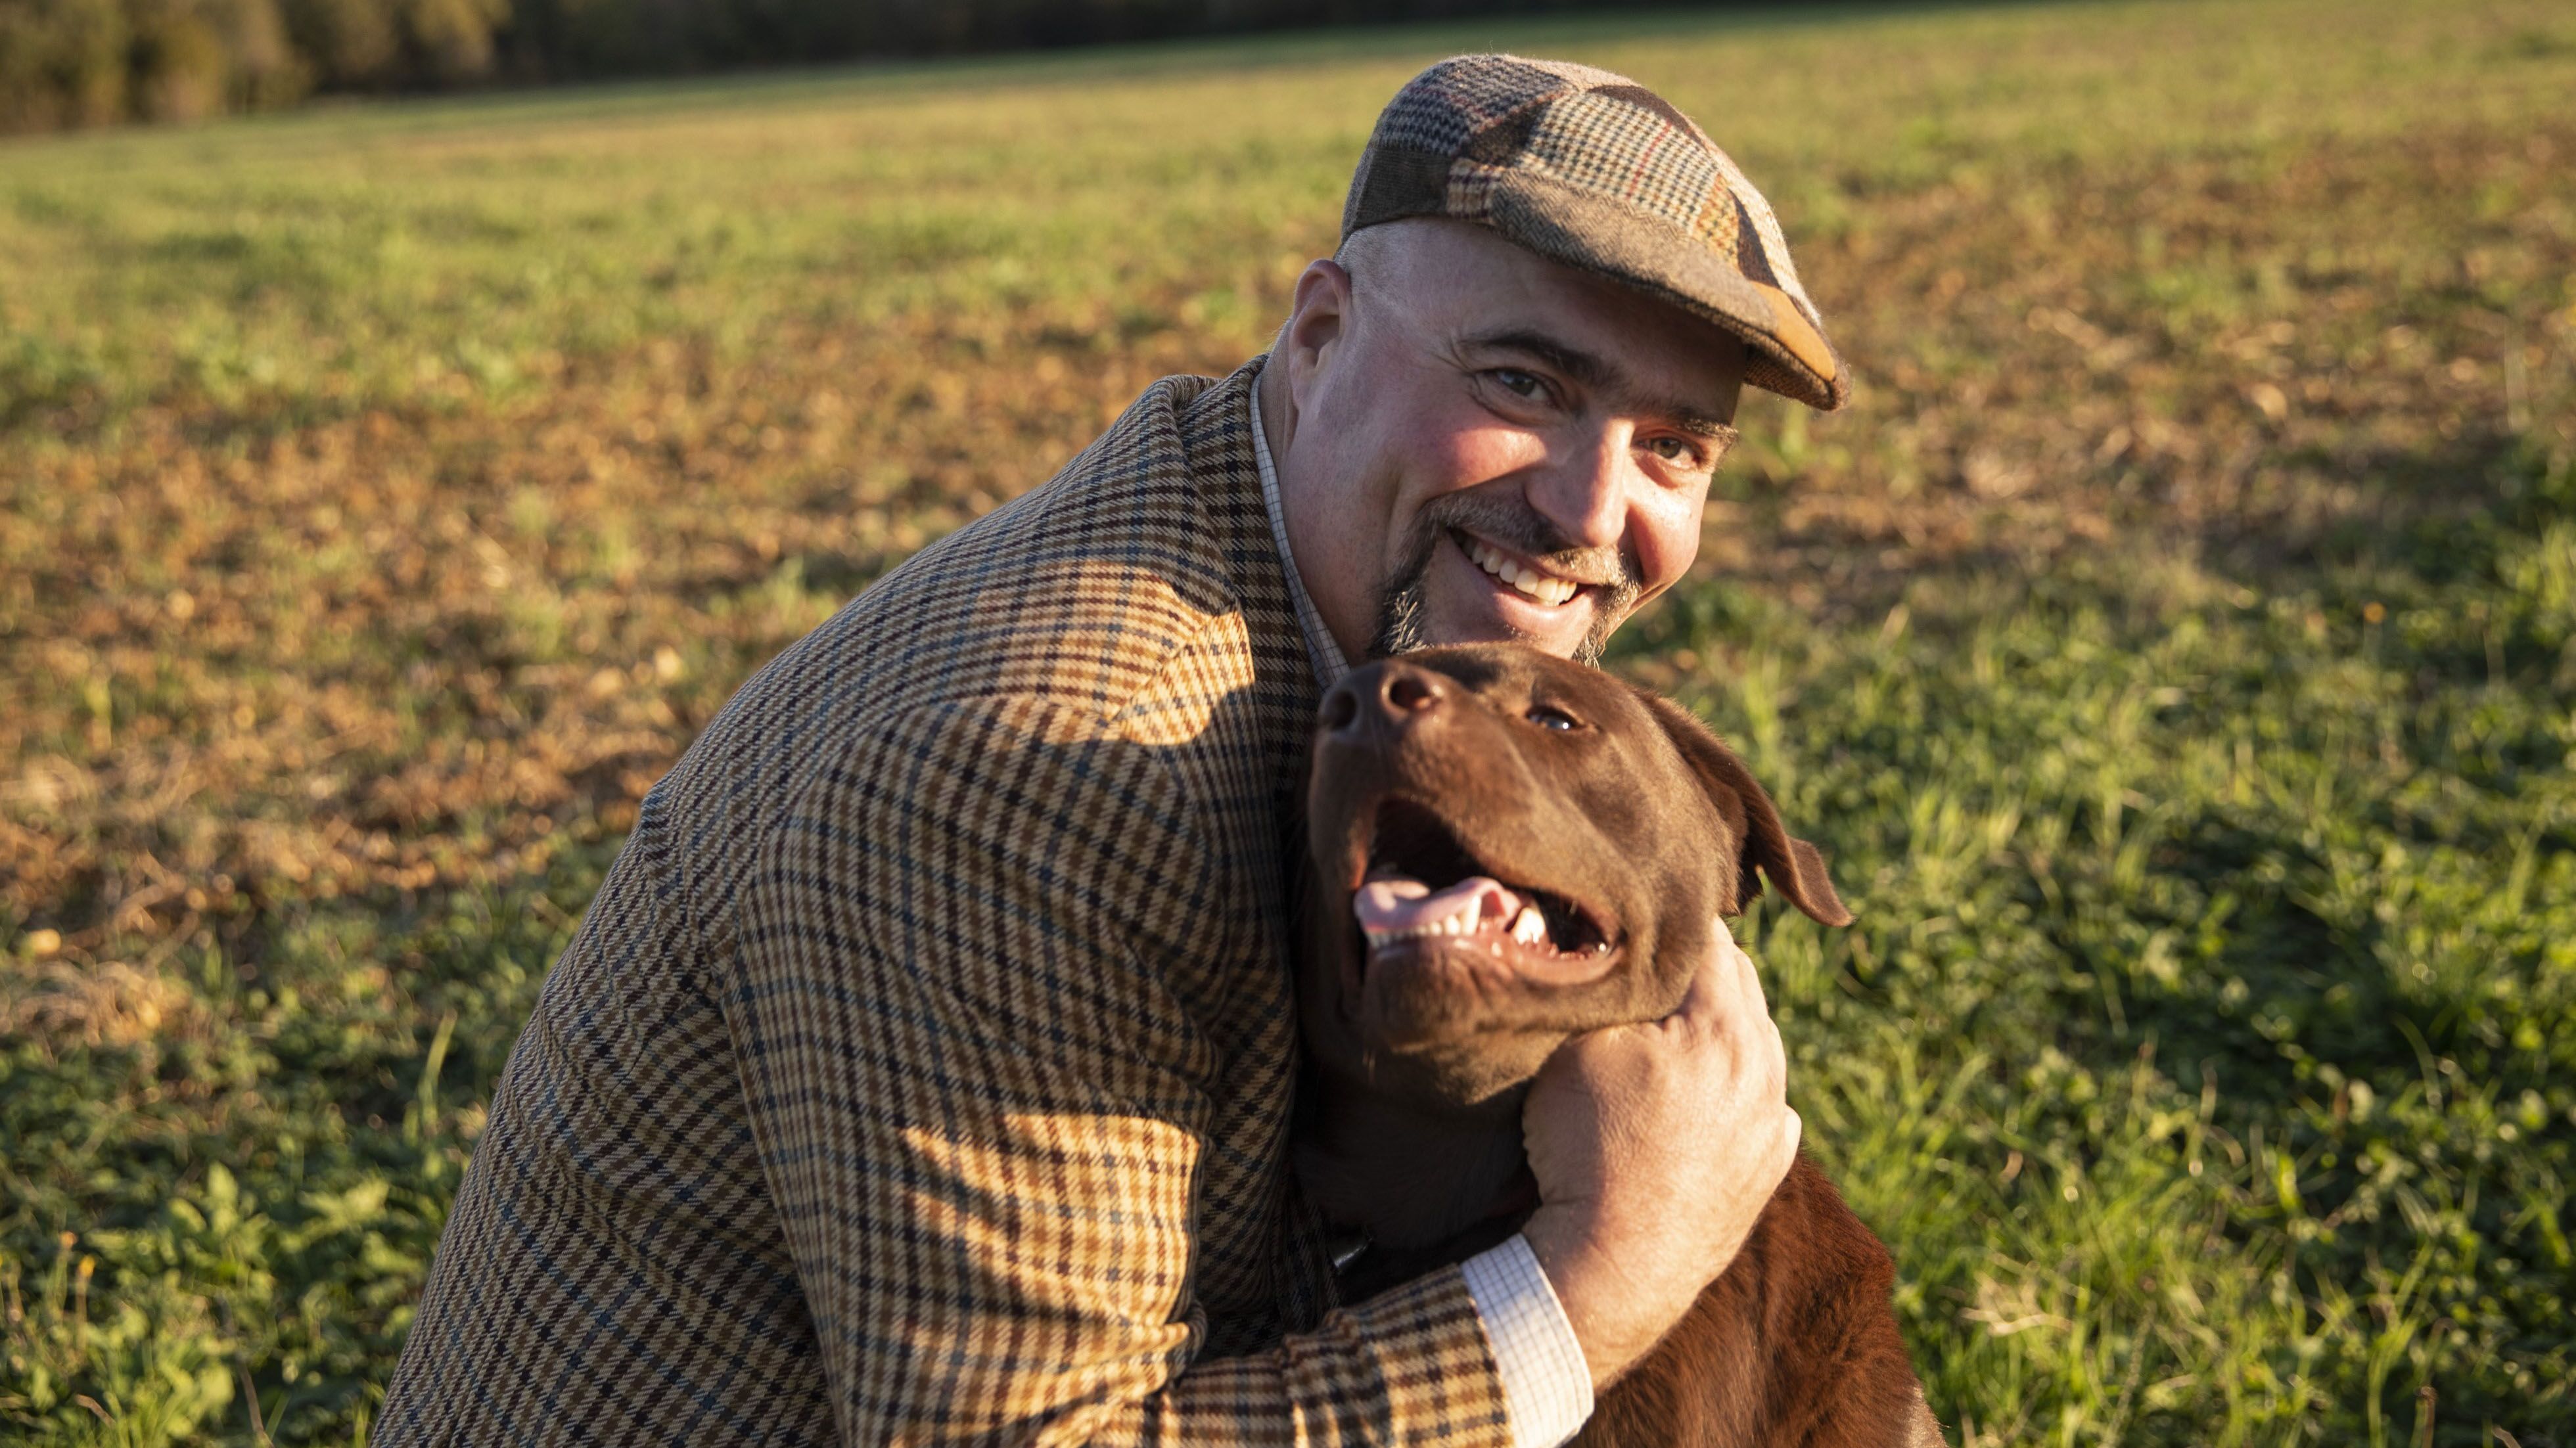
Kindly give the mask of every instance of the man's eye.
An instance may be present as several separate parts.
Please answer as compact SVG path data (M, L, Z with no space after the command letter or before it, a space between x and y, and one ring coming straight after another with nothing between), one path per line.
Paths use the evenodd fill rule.
M1667 436L1654 439L1649 443L1650 450L1661 460L1685 466L1697 466L1700 461L1700 449L1682 438Z
M1498 384L1515 395L1528 399L1536 400L1544 395L1545 383L1534 374L1513 368L1500 368L1489 371L1488 375Z
M1534 705L1525 713L1527 719L1543 728L1560 732L1574 730L1578 722L1570 715L1552 706L1544 705Z

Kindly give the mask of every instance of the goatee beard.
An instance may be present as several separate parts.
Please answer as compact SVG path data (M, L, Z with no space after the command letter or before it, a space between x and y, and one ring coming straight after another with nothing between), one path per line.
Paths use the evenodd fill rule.
M1385 658L1427 647L1432 642L1424 635L1424 585L1432 555L1441 538L1454 528L1473 523L1472 531L1535 560L1555 559L1564 573L1593 576L1616 569L1617 582L1596 586L1592 624L1572 655L1578 662L1598 667L1609 636L1633 607L1641 590L1633 569L1612 550L1581 548L1532 509L1467 491L1437 499L1424 508L1402 559L1381 587L1368 657Z

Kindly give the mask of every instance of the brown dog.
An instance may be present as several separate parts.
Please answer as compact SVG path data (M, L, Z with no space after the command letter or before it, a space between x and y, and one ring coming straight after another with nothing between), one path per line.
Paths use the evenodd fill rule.
M1790 903L1831 926L1850 922L1814 847L1788 835L1766 793L1715 736L1679 706L1583 666L1515 646L1427 649L1355 670L1325 698L1310 781L1300 1011L1310 1075L1296 1156L1301 1179L1329 1221L1369 1244L1344 1270L1345 1295L1363 1295L1491 1246L1515 1232L1537 1204L1519 1136L1521 1093L1548 1056L1574 1033L1671 1013L1713 948L1717 916L1736 914L1768 882ZM1649 1356L1603 1394L1578 1445L1906 1448L1941 1443L1889 1308L1892 1259L1814 1166L1800 1158L1731 1266Z

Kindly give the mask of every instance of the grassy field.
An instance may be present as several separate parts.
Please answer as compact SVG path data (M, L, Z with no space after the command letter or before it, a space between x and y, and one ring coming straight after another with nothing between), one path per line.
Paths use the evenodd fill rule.
M1377 105L1412 68L1449 49L1502 44L1626 69L1704 119L1770 193L1863 384L1856 409L1828 420L1754 401L1693 582L1623 636L1616 666L1688 698L1737 741L1833 860L1860 926L1748 921L1780 1010L1810 1141L1900 1257L1902 1312L1936 1410L1966 1444L2576 1444L2576 186L2576 15L2561 4L2283 1L1610 18L396 106L0 146L0 1440L63 1443L362 1441L496 1071L643 793L744 675L914 547L1044 478L1153 375L1224 369L1260 348L1304 259L1330 248L1342 183Z

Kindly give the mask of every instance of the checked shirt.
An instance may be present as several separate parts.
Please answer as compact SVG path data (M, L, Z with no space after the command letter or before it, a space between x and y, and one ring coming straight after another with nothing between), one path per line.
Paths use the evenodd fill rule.
M1320 1230L1283 1168L1295 1067L1282 820L1301 783L1316 691L1266 514L1250 434L1251 366L1228 378L1160 381L1056 479L920 553L752 678L655 790L513 1053L441 1245L373 1441L409 1444L1510 1444L1503 1394L1474 1299L1455 1268L1360 1304L1338 1304Z

